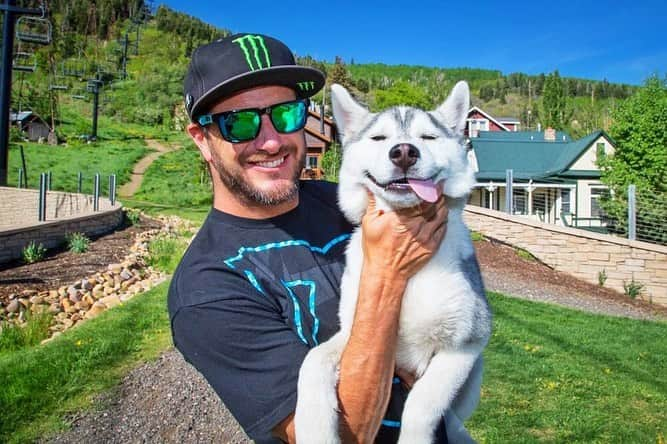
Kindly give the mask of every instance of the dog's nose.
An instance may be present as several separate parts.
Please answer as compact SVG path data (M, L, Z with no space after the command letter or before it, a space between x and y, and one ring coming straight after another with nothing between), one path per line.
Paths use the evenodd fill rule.
M420 157L420 153L417 147L411 144L398 144L390 149L389 154L389 158L393 163L404 171L406 171L411 166L415 164Z

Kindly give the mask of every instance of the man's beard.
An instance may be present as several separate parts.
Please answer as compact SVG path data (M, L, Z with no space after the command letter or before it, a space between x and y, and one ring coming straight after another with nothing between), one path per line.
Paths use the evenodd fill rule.
M230 192L238 197L247 204L258 206L272 206L284 203L296 197L299 189L299 179L302 171L305 165L305 154L299 158L292 179L289 184L281 189L267 191L256 188L242 177L242 171L236 171L226 168L216 152L212 149L212 153L213 166L219 177L222 182ZM285 151L291 153L298 153L297 147L286 147Z

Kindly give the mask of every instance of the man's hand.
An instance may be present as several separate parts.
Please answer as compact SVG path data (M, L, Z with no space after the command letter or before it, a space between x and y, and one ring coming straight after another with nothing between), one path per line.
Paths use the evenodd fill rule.
M435 203L424 202L418 206L393 212L386 212L376 208L375 197L369 192L369 206L362 220L362 241L365 263L373 272L382 274L387 277L397 277L406 280L417 272L432 256L445 236L448 211L443 194Z

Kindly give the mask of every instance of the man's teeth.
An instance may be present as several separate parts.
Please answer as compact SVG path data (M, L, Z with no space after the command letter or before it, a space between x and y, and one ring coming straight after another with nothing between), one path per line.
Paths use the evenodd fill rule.
M282 158L268 162L257 162L256 164L262 167L270 168L274 168L280 165L284 162L285 158L284 157Z

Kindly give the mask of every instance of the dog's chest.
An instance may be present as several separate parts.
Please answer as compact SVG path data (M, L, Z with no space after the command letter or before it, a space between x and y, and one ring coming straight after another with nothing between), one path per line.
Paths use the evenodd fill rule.
M427 363L433 354L444 349L456 349L466 340L470 333L476 307L476 298L470 284L457 265L462 254L472 254L472 247L461 241L462 236L469 236L464 229L461 234L457 233L464 226L450 222L446 239L429 263L410 279L403 298L399 327L397 361L402 368L417 370ZM348 246L345 274L343 281L340 310L341 326L344 330L351 328L359 287L363 257L361 242L361 234L358 229L353 235Z

